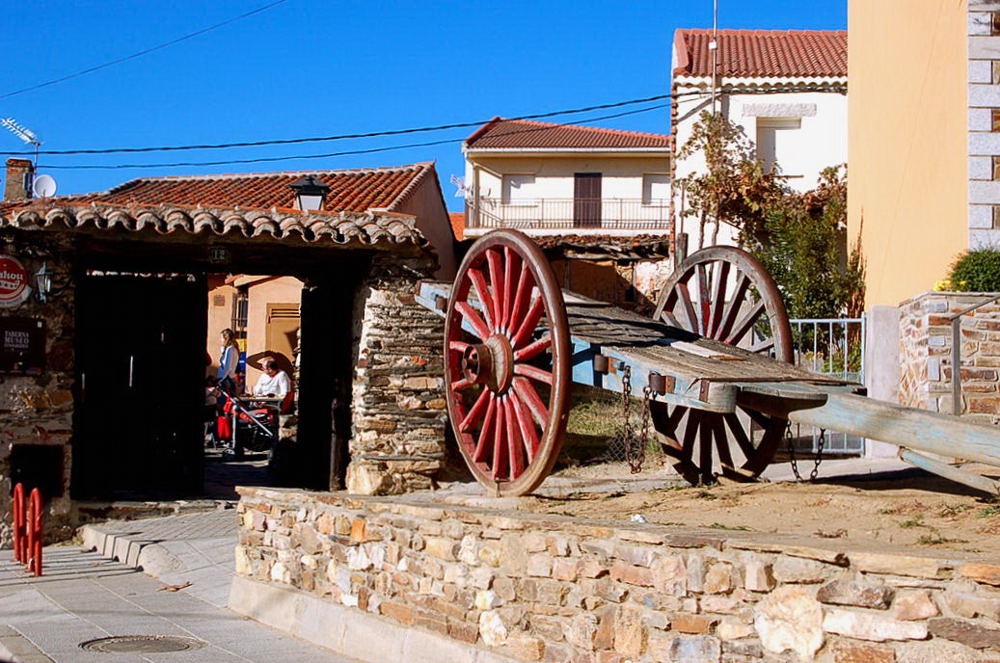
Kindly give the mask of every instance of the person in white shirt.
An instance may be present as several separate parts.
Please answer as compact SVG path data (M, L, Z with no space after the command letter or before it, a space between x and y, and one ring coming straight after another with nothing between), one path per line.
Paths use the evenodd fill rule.
M290 390L290 381L286 372L279 369L277 362L273 359L269 359L263 363L264 373L261 375L253 389L253 394L257 396L273 396L283 398L287 395Z

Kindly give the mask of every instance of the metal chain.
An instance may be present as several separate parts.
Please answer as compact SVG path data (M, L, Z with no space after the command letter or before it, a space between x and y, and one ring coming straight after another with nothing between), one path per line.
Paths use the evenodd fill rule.
M632 390L631 381L631 368L627 364L622 371L622 428L621 437L625 458L631 468L633 465L633 460L636 456L635 445L635 437L631 423L631 394Z
M644 461L648 440L650 417L650 402L653 392L650 386L647 385L643 390L643 402L641 416L640 434L639 436L637 453L629 461L630 468L632 474L641 473Z
M788 453L792 470L797 481L802 482L804 480L800 473L795 455L793 439L791 428L791 421L787 423L785 435ZM808 480L812 482L816 480L818 475L818 471L823 459L823 455L825 444L825 429L821 428L818 441L817 452L812 469Z

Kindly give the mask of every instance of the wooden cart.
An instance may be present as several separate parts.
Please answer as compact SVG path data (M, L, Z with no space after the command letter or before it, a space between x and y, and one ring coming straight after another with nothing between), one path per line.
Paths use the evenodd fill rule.
M445 316L445 389L452 428L461 452L476 479L496 495L523 495L535 489L553 469L565 434L572 382L643 396L652 425L679 472L691 482L711 482L720 474L739 480L752 480L769 464L792 421L900 445L901 459L995 495L998 483L918 452L922 451L1000 466L1000 430L958 418L865 398L862 386L824 377L792 365L792 333L777 287L758 260L733 247L711 247L694 253L681 264L663 288L652 319L560 290L543 253L526 235L513 230L497 230L482 237L469 250L453 283L422 282L417 300Z

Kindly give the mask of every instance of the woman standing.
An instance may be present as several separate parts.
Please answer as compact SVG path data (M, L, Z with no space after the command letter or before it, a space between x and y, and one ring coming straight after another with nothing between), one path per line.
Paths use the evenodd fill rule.
M217 376L218 386L227 392L235 395L236 385L236 376L239 360L240 350L233 329L226 328L220 334L222 345Z

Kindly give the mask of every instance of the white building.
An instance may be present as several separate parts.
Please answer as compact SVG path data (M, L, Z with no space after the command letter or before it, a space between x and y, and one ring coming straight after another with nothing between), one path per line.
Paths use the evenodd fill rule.
M516 228L532 236L547 254L563 286L611 303L649 307L658 283L669 271L668 257L673 245L673 228L670 211L671 136L665 135L570 125L495 118L474 132L464 143L466 201L464 238L473 239L495 228Z
M495 118L473 133L462 145L466 161L465 181L468 188L465 236L474 238L496 227L514 227L533 235L564 234L626 236L638 233L669 234L671 230L669 214L671 138L667 135Z
M756 147L758 158L769 168L777 161L781 175L792 189L803 192L815 187L822 169L847 162L847 31L796 31L718 30L715 49L711 30L680 29L675 32L672 59L672 132L675 150L680 150L690 137L692 129L702 112L713 109L713 90L718 89L714 107L731 122L741 127ZM712 237L700 238L698 220L682 215L686 202L682 186L674 189L677 233L687 232L689 251L709 243ZM706 167L700 155L675 162L674 177L679 180ZM716 243L735 244L736 230L731 227L722 227Z

